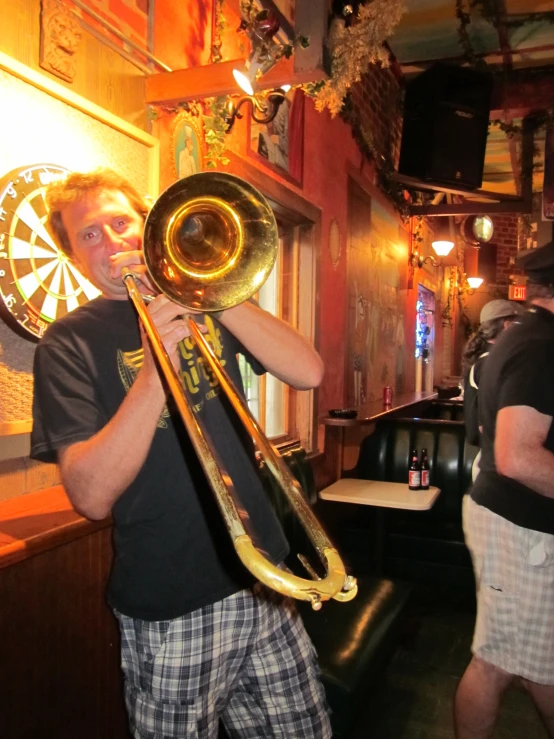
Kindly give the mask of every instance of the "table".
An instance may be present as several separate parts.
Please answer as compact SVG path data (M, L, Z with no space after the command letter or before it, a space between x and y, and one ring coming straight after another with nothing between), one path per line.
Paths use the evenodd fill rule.
M375 566L378 574L382 574L383 564L385 517L384 509L389 508L420 511L431 509L440 493L440 488L431 485L428 490L410 490L407 483L401 483L385 481L365 480L354 478L342 478L319 492L319 497L323 500L372 506L376 508L376 536L374 552Z

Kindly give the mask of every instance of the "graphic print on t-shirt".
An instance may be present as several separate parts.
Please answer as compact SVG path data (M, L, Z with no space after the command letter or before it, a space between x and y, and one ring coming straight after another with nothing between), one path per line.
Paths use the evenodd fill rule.
M197 348L194 339L189 336L180 343L181 364L180 377L189 394L194 412L198 413L202 408L205 401L211 400L219 394L220 388L218 381ZM126 392L128 392L142 366L144 358L143 348L134 351L126 352L118 350L117 358L119 375ZM223 357L224 349L221 329L216 325L210 315L205 315L204 320L208 332L203 335L212 348L221 365L225 367L226 361ZM167 428L167 419L170 414L166 403L158 424L158 428Z

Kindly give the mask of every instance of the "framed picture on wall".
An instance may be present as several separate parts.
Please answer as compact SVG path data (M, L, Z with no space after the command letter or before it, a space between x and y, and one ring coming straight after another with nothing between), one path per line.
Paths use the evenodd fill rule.
M204 148L202 122L199 115L188 111L182 111L174 118L172 136L172 149L173 153L172 162L176 177L180 179L204 170L203 153Z
M304 95L301 89L288 91L284 102L280 105L274 120L267 124L262 124L250 119L249 144L250 155L281 176L300 186L302 185L303 165L304 119Z

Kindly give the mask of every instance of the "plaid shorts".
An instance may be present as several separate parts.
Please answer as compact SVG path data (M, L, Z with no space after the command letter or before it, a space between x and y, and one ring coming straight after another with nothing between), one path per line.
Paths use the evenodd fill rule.
M315 651L293 604L258 583L252 590L244 590L221 601L173 620L149 622L130 618L116 612L120 623L122 638L122 666L125 678L125 697L132 732L135 739L216 739L220 717L231 738L329 739L331 735L327 706Z
M472 649L475 655L513 675L517 675L543 685L554 685L554 536L520 527L475 503L469 496L465 496L463 517L465 538L472 556L477 585L477 617Z

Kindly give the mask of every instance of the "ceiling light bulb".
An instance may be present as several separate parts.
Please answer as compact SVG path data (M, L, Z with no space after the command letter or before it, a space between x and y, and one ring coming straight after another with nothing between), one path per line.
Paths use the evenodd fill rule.
M454 242L446 240L438 240L432 242L432 247L438 256L447 256L454 247Z

